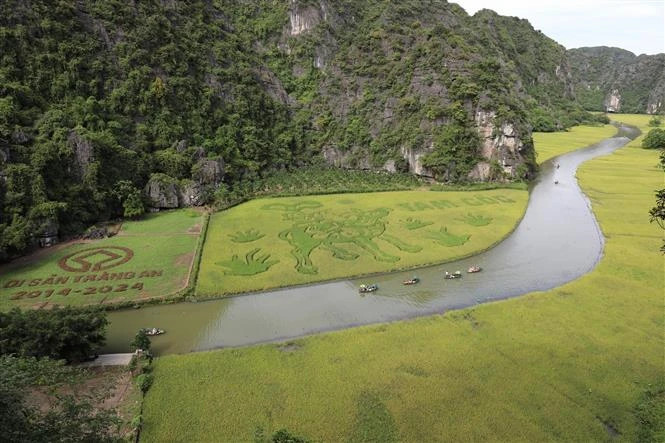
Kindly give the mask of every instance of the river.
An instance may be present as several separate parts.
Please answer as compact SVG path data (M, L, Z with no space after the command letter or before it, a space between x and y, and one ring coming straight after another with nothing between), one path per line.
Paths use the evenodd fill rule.
M640 132L633 128L621 126L616 136L585 148L547 161L541 167L538 178L531 185L529 202L524 217L512 234L494 248L470 258L450 263L403 272L396 272L364 279L345 280L243 295L205 302L150 306L135 310L109 312L110 323L104 352L127 352L129 343L138 329L145 326L164 328L168 333L152 338L154 351L159 355L247 345L288 339L316 333L434 314L557 287L584 275L595 267L602 255L604 239L599 226L590 208L590 203L577 184L575 173L580 164L595 157L606 155L623 146ZM461 279L443 280L444 271L466 270L470 265L480 265L484 270L476 274L465 274ZM357 292L359 284L368 281L379 285L380 290L363 296ZM403 286L402 281L416 274L422 281L415 286Z

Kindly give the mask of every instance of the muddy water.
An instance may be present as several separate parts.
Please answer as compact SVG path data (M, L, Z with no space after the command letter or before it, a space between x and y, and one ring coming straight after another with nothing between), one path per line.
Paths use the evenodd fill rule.
M575 171L582 162L598 156L608 154L626 144L638 131L622 126L616 136L584 149L561 156L543 164L539 176L532 186L529 203L524 217L515 231L495 248L471 258L447 264L364 279L340 281L246 295L214 301L157 306L111 313L106 352L124 352L136 331L142 327L155 326L168 330L167 334L153 338L153 347L158 354L181 353L222 347L246 345L292 338L314 333L426 315L556 287L579 277L594 268L602 254L604 240L587 200L576 183ZM480 265L484 272L469 275L465 273L462 279L446 280L442 278L444 271L466 270L471 265ZM357 290L358 284L369 281L379 284L379 291L361 297ZM413 275L420 276L421 284L404 287L401 282Z

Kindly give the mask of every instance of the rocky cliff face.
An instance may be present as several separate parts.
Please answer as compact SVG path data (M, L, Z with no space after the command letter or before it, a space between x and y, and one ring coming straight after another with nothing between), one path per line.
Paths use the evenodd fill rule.
M305 3L295 0L290 0L289 19L290 24L289 35L292 36L297 36L315 28L320 23L328 19L328 6L326 2L322 1L312 4L311 2Z
M290 0L287 21L279 37L260 42L265 54L274 64L286 57L293 68L274 72L288 94L294 109L312 117L313 141L326 161L338 167L411 172L415 174L443 179L489 180L499 178L489 172L501 168L501 178L526 177L534 167L532 146L521 141L530 139L530 129L524 101L544 88L557 89L564 96L570 93L570 72L561 46L537 32L524 20L502 17L490 11L482 11L471 18L456 5L442 1L397 3L389 1L363 3L347 0L336 2L301 0ZM479 141L463 160L432 166L431 157L451 158L455 145L444 133L452 124L475 127ZM532 59L548 51L556 54L536 66ZM531 47L524 46L524 33L538 44ZM466 117L452 116L453 109L463 109ZM487 46L487 40L498 42Z
M665 97L665 54L636 56L632 53L623 49L606 47L570 49L567 53L572 68L573 82L577 99L586 109L610 112L657 113L664 111Z

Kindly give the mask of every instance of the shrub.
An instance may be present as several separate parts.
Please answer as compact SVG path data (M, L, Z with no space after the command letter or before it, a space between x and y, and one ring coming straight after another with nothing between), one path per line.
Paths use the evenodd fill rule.
M136 382L137 386L139 387L144 394L148 391L152 384L154 380L154 375L150 373L145 373L138 376L137 375Z
M651 118L648 124L648 126L653 127L657 127L661 125L662 123L662 119L658 116L653 116L655 117Z
M642 140L642 147L652 149L665 149L665 129L657 129L659 128L650 130L646 137Z
M48 310L36 310L22 311L16 308L6 313L0 313L0 354L13 354L26 357L47 357L55 359L63 359L69 362L78 362L86 360L95 355L97 351L105 342L104 332L108 322L105 313L99 310L85 310L67 307Z
M149 352L151 348L151 344L150 340L145 331L142 329L138 331L130 345L132 350L139 350L139 349L144 351Z

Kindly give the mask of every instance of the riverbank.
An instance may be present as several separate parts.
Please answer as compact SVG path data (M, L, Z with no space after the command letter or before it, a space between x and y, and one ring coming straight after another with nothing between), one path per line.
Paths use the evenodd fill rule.
M533 138L537 153L537 163L542 164L554 157L583 148L603 139L613 136L617 131L617 127L609 125L581 126L573 127L564 132L537 132L533 133Z
M284 427L299 435L322 441L350 440L361 436L379 441L476 440L603 440L618 435L632 441L641 429L634 411L645 393L661 383L664 341L662 256L658 252L662 231L648 223L648 211L653 203L653 190L662 185L662 171L657 169L657 152L628 147L585 164L578 172L580 183L589 196L606 239L604 259L592 273L553 290L425 318L318 335L287 343L160 358L155 367L156 384L146 398L144 440L251 440L259 427L267 434Z

